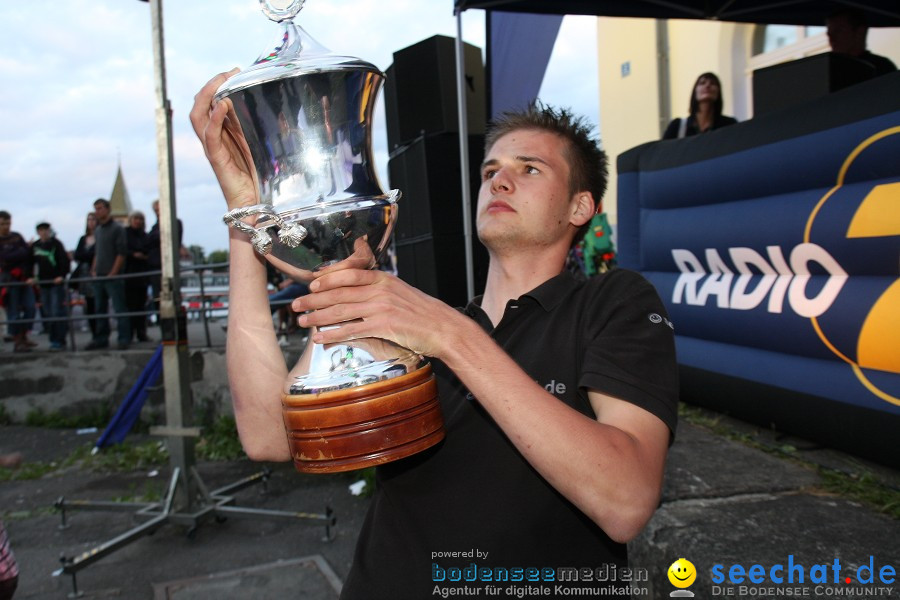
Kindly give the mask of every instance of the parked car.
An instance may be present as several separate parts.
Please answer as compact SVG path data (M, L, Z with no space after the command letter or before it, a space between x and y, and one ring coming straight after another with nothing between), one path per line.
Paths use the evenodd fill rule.
M206 291L206 294L202 296L198 293L193 293L182 295L182 304L189 320L199 320L204 311L207 319L215 319L228 316L228 296L227 291Z

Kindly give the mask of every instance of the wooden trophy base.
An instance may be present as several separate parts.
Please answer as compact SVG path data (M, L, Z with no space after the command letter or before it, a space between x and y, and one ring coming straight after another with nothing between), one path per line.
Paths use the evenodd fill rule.
M432 446L444 438L444 429L436 383L430 364L411 373L362 386L316 394L282 396L283 416L295 467L299 471L309 473L332 473L359 469L385 463L409 456Z

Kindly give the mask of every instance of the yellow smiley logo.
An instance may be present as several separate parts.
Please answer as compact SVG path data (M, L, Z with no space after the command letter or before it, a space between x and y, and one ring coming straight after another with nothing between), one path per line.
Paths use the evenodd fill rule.
M695 582L697 572L693 564L685 558L679 558L668 568L668 578L672 585L678 588L686 588Z

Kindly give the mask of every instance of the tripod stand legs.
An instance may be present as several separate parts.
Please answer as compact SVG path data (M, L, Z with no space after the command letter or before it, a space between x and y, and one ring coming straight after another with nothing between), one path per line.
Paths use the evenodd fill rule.
M61 496L54 505L61 513L62 521L60 528L67 528L66 509L135 511L135 518L149 520L75 557L60 556L62 567L53 572L53 576L71 574L73 591L68 596L74 598L82 595L77 586L76 573L82 569L143 536L151 534L164 524L169 523L187 526L191 538L202 521L213 518L220 523L229 517L240 518L267 518L317 521L325 525L325 536L322 541L331 541L334 536L333 529L336 524L336 517L330 506L322 513L271 510L234 506L234 498L231 493L257 483L266 484L271 471L267 469L210 492L193 466L189 470L189 476L199 492L196 499L190 499L190 505L180 510L173 506L181 479L180 467L174 467L163 503L122 503L114 502L67 500Z

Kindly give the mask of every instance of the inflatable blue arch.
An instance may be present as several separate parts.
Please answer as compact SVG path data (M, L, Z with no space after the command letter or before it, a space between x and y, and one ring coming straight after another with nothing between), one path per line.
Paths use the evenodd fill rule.
M900 117L900 71L838 92L819 100L699 136L641 145L618 156L618 257L620 266L642 272L658 289L674 321L684 401L706 406L892 465L900 465Z

